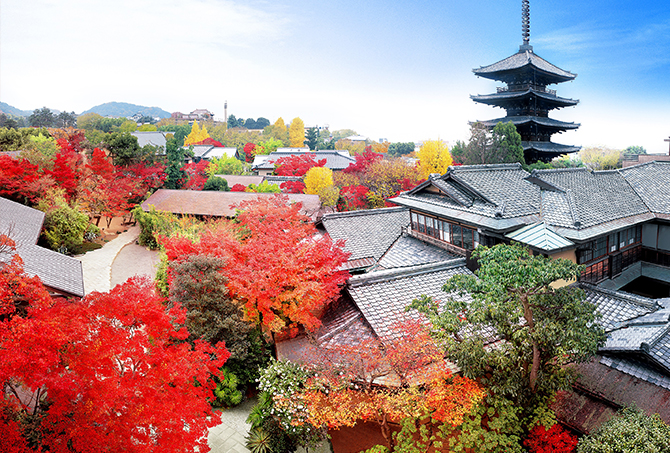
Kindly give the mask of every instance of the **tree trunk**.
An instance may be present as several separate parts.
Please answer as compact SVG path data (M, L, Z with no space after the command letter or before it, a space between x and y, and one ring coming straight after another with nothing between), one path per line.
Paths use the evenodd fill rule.
M533 356L529 379L530 390L535 393L540 363L540 351L539 346L536 340L532 340ZM522 295L521 300L524 312L524 317L528 325L529 330L533 335L534 329L534 319L532 310L530 306L526 295Z
M389 448L389 452L393 452L394 450L393 440L391 430L388 424L387 415L386 413L383 413L381 419L379 421L381 429L382 436L383 436L387 443Z

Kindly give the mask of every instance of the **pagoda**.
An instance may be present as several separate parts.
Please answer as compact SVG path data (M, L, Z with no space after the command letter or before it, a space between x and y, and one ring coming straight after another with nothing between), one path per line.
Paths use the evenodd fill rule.
M549 118L549 111L578 104L578 100L557 97L555 90L547 89L548 85L574 80L577 75L561 69L548 62L533 52L533 47L529 44L530 28L529 0L522 0L522 32L523 42L517 53L496 63L473 70L475 75L505 83L507 87L498 87L495 94L470 96L474 101L506 109L506 117L478 122L492 129L499 122L512 122L521 136L526 163L533 163L539 161L547 162L557 156L578 151L581 147L558 144L551 141L551 136L556 133L577 129L581 125L573 122L565 122Z

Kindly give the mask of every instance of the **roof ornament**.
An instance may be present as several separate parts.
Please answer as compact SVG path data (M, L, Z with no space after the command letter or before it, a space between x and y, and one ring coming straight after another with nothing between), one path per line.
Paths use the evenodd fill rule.
M530 33L530 11L529 0L522 0L522 31L523 43L520 47L520 51L525 51L529 50L532 51L532 47L529 43Z

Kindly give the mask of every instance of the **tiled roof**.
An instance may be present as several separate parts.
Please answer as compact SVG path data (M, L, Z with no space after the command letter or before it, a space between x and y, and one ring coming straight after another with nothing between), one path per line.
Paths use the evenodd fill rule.
M450 261L398 269L378 271L351 277L348 284L347 289L355 303L375 332L382 339L395 336L399 325L406 319L420 319L420 315L415 311L406 312L405 308L415 299L424 294L432 297L436 300L443 300L448 295L442 291L442 287L449 278L457 274L472 274L465 266L464 258Z
M557 170L537 170L532 172L532 177L545 181L562 190L564 192L543 191L542 198L542 210L545 221L552 225L578 229L585 228L626 217L647 213L648 209L643 201L631 187L619 171L607 171L591 172L584 168L574 168Z
M584 291L586 296L585 300L595 305L597 310L602 316L599 322L608 333L622 327L626 322L644 315L651 313L659 308L655 301L644 297L617 291L608 290L585 283L578 284Z
M546 117L530 116L507 116L505 117L490 120L478 121L480 123L488 127L493 127L500 123L512 122L516 126L530 123L534 123L539 125L558 130L577 129L581 125L578 123L561 121Z
M166 133L161 131L135 131L130 134L137 137L139 146L143 147L146 145L158 146L164 148L166 145Z
M653 213L670 214L670 162L658 161L654 161L618 170Z
M84 293L82 266L81 261L35 245L39 238L45 213L0 197L0 234L7 234L15 241L17 252L23 260L25 273L31 276L38 276L46 286L58 292L76 296L83 297Z
M377 263L377 267L381 269L388 269L406 267L457 259L460 257L447 251L407 235L401 235L396 241L381 258Z
M476 75L491 78L497 73L508 71L516 70L525 66L532 67L551 75L562 81L573 80L577 75L561 69L545 60L530 50L525 51L521 51L496 63L473 70Z
M524 151L532 149L540 152L559 153L571 153L579 151L582 148L579 146L565 145L552 142L532 141L522 141L522 146L524 149Z
M540 211L540 192L537 187L526 180L528 173L522 169L521 164L497 164L493 165L461 166L450 167L446 174L438 178L431 179L391 200L395 203L428 211L440 207L473 214L470 218L460 217L464 221L480 225L485 218L495 219L494 224L506 219L538 215ZM425 190L431 184L440 190L442 194L429 192ZM516 222L507 222L503 228L511 228L519 224Z
M177 214L198 215L224 217L234 217L236 212L236 206L243 201L250 201L260 198L276 196L274 194L266 193L204 191L180 190L159 189L153 194L141 205L143 210L148 211L153 207L157 210L171 212ZM309 216L318 211L320 207L319 195L293 194L287 195L290 202L301 202L303 206L302 212Z
M322 222L327 232L333 240L344 239L345 243L344 250L351 253L350 261L365 258L373 258L377 261L400 236L403 228L408 226L410 222L409 209L402 207L344 212L324 215Z
M573 246L574 243L559 235L555 232L543 222L525 226L519 230L509 233L505 236L511 239L546 251L551 251Z
M224 156L229 157L234 157L238 149L234 147L223 147L213 146L200 156L204 159L210 160L214 158L220 158Z
M573 106L579 103L579 101L567 98L563 98L546 92L530 89L522 91L504 91L499 93L484 95L471 95L470 98L477 102L496 105L499 100L513 100L522 99L533 96L549 101L562 106Z
M258 184L262 183L265 177L264 176L250 175L227 175L217 174L213 176L216 176L225 179L229 187L230 188L237 184L240 184L246 186L250 184Z
M299 155L312 155L317 161L326 159L325 167L335 170L342 170L346 168L351 164L355 163L355 159L340 152L336 151L278 151L269 154L267 158L260 162L254 162L253 168L256 170L261 170L274 169L275 162L280 158Z

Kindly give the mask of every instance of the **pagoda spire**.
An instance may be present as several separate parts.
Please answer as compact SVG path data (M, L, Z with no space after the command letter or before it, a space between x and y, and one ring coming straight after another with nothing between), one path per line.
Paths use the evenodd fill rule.
M530 37L530 9L529 0L522 0L522 33L523 43L520 47L520 50L532 50L532 45L531 47L529 43Z

